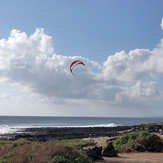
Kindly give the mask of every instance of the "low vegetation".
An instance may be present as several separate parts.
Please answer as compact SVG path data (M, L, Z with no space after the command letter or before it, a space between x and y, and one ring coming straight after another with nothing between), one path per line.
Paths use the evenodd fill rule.
M158 132L158 129L161 129L163 125L163 122L159 122L161 123L154 123L142 124L140 125L142 129L143 127L145 131L156 132Z
M131 152L138 151L142 152L146 151L153 152L162 152L163 148L163 142L160 137L153 133L150 133L146 131L140 131L138 132L134 132L126 134L119 138L114 139L112 140L113 144L114 147L117 152Z
M66 140L61 140L60 143L64 145L66 147L78 147L79 148L88 146L95 145L95 142L87 140L77 139L64 139Z
M21 139L20 140L14 141L0 141L0 163L41 163L87 163L91 163L92 159L87 156L81 149L81 147L85 146L92 145L95 143L91 141L90 141L74 139L70 140L55 141L45 142L32 142L27 140Z

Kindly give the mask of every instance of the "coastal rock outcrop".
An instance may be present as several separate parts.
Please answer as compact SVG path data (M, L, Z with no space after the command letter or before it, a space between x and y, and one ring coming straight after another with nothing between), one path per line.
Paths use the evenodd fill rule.
M0 135L1 139L6 140L17 140L23 138L32 141L49 141L53 140L70 139L75 139L93 137L98 137L103 136L107 137L118 136L122 135L118 132L122 131L127 130L132 128L132 126L119 126L115 127L83 127L85 128L81 127L77 128L78 127L66 127L62 128L52 127L31 128L27 128L21 129L17 132L16 133L6 134Z
M116 152L114 147L111 141L107 146L103 148L102 152L102 156L111 157L118 157L118 156L117 152Z
M102 152L102 147L95 147L91 149L90 148L86 150L86 152L87 156L91 157L94 161L98 159L102 159L102 154L101 156Z

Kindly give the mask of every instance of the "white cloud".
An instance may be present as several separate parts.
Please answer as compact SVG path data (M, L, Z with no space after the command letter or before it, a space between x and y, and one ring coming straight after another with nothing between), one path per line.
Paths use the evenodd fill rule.
M125 51L122 51L113 55L108 57L107 61L105 62L104 63L103 76L104 74L105 79L111 78L115 78L121 81L128 82L134 82L140 80L142 80L150 76L150 72L151 74L153 70L148 68L149 67L147 63L152 58L153 54L154 53L149 50L145 49L137 49L129 52L129 54L125 53Z
M6 94L0 94L0 100L7 100L11 99L11 96L10 95L5 93Z
M128 54L124 51L119 52L114 55L108 57L102 66L95 62L79 56L75 56L71 57L59 55L53 53L53 44L52 37L45 34L43 29L36 29L35 33L28 37L26 33L16 30L12 30L10 36L7 40L4 39L0 40L0 81L20 87L25 91L45 97L43 101L57 103L57 104L82 102L86 103L91 102L103 102L114 105L115 104L119 104L137 102L145 102L149 100L156 100L160 95L155 78L158 74L163 74L163 39L161 42L153 51L146 49L136 49L129 52ZM72 61L77 59L82 60L86 66L78 65L80 66L75 67L74 72L75 76L72 75L69 70L69 66ZM101 68L101 73L94 73L93 68Z
M163 19L162 17L161 26L162 31L163 29Z
M147 100L152 99L159 96L159 93L157 87L157 83L155 82L151 82L147 83L147 82L138 81L136 84L131 87L127 88L123 88L123 91L120 92L116 94L116 99L118 102L129 101L143 101Z
M17 30L12 30L10 36L7 40L0 40L0 61L1 65L0 70L0 75L1 81L5 79L5 82L23 87L24 90L34 93L43 95L43 96L55 98L71 99L75 98L76 99L80 98L83 99L87 90L85 89L91 85L95 82L95 77L92 71L93 66L94 67L99 65L94 62L81 57L70 57L53 54L53 49L52 38L44 33L43 29L36 29L36 32L29 37L23 32L23 33ZM71 62L76 59L82 59L87 66L83 68L80 64L75 70L75 74L81 74L75 78L73 77L69 70L69 66Z

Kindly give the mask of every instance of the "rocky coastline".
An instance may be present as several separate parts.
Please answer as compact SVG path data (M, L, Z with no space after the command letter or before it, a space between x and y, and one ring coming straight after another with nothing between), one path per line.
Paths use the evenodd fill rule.
M32 141L42 141L44 142L52 140L72 139L86 138L91 137L106 137L121 136L123 133L128 132L132 130L132 126L118 126L116 127L66 127L62 128L52 127L31 128L28 128L18 129L18 131L14 133L0 135L0 139L3 140L11 140L26 139Z

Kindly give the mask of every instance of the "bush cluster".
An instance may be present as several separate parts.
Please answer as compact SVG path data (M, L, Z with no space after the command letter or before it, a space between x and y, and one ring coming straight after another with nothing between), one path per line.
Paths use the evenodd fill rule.
M86 163L84 162L91 163L92 159L87 156L81 149L82 146L90 145L91 141L77 140L54 141L46 142L31 142L26 140L20 139L22 140L12 141L0 141L0 163L51 163ZM75 142L78 142L76 146Z
M163 148L163 142L159 136L153 133L150 133L145 131L141 131L139 132L134 132L126 134L121 137L114 140L113 141L113 145L116 151L121 152L131 152L138 151L142 152L146 151L153 152L162 152Z

